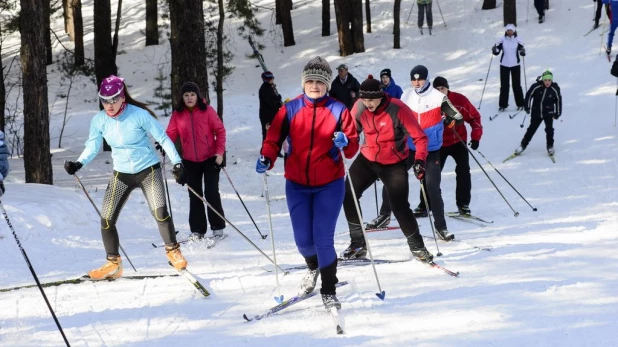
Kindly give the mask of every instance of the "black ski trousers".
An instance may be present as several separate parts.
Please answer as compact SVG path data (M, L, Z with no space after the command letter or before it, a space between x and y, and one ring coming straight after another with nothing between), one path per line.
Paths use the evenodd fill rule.
M455 160L456 165L455 169L456 177L456 203L458 207L470 205L471 197L471 179L468 150L465 144L461 142L440 149L440 165L442 170L445 164L446 159L450 156ZM427 209L423 199L422 192L420 192L420 208ZM431 198L428 196L429 209L431 209Z
M554 140L553 117L547 117L543 118L539 116L531 115L530 120L530 124L520 144L525 147L529 144L531 140L541 123L544 122L545 124L546 139L546 143L547 147L553 147Z
M428 27L430 28L434 27L433 26L432 5L433 4L430 3L426 4L418 4L418 27L421 28L423 27L425 14L426 13Z
M387 193L387 199L390 205L411 250L416 250L425 246L416 220L410 207L408 200L409 189L408 176L408 166L405 160L394 164L384 165L369 161L360 153L349 168L349 177L346 184L346 191L343 206L345 215L349 226L351 241L364 241L359 219L349 182L351 178L356 196L360 200L363 193L366 190L379 178L383 183Z
M507 67L500 65L500 83L499 106L500 108L504 108L508 107L509 95L510 80L512 79L512 87L517 107L524 107L525 103L523 92L521 86L521 70L520 65L515 66L511 67Z
M183 159L183 163L187 180L187 184L203 197L212 206L221 214L224 215L219 190L219 177L221 169L215 166L216 157L212 157L202 162L195 162ZM191 231L205 234L207 230L207 222L210 221L211 230L219 230L225 228L225 221L209 208L206 213L206 207L202 200L189 191L190 202L189 221Z
M135 174L121 173L114 170L105 192L101 213L101 232L105 250L108 256L119 256L119 238L116 226L117 220L122 209L131 193L134 189L139 187L142 191L146 199L150 210L158 225L159 232L165 244L170 245L176 243L176 237L174 225L172 219L169 214L166 202L165 191L160 164L158 163Z
M534 4L535 8L536 9L539 16L544 16L545 6L545 0L534 0Z

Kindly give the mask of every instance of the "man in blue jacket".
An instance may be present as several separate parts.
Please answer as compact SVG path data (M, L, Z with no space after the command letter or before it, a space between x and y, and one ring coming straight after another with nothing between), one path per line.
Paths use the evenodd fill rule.
M391 70L387 68L388 69L383 69L380 73L380 77L382 84L383 91L389 95L394 98L400 99L403 92L401 87L397 85L391 75Z
M610 13L609 17L610 19L610 27L607 38L606 52L608 56L611 52L612 44L615 31L618 26L618 0L602 0L604 4L608 4Z

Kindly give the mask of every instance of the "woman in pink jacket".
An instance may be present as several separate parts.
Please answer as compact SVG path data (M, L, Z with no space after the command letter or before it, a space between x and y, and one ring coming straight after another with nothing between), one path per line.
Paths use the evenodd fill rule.
M182 101L172 114L166 133L174 143L180 136L182 148L182 158L188 185L199 193L203 191L206 201L222 215L224 214L219 193L219 178L220 170L224 165L223 161L226 139L226 131L222 122L214 109L206 104L200 93L199 86L192 82L185 82L181 88ZM207 229L207 217L214 237L223 237L223 230L225 226L225 221L209 208L206 216L205 206L202 201L189 191L190 201L189 223L192 233L189 240L196 241L201 239L205 236ZM202 191L202 179L205 185Z

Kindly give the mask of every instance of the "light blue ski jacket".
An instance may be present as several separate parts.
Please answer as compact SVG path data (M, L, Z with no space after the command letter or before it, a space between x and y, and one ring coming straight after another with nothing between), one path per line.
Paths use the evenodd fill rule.
M160 161L149 139L148 134L160 143L173 164L181 163L181 159L172 142L156 119L145 110L133 105L127 104L125 110L116 118L108 117L103 109L93 117L90 126L89 137L85 144L85 149L77 160L85 166L95 158L101 147L104 138L112 149L113 169L118 172L132 174L137 173L155 164Z

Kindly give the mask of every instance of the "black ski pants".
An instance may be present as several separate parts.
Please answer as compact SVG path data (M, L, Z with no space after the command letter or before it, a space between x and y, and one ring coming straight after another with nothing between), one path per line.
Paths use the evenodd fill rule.
M183 159L183 164L185 168L185 172L188 185L205 198L207 202L217 210L222 215L224 215L219 190L219 175L221 169L215 166L215 161L216 157L212 157L204 161L200 162L187 161ZM189 191L190 202L189 221L191 231L205 234L207 230L207 222L210 221L211 230L219 230L225 228L225 221L209 208L207 214L204 202ZM204 184L202 189L202 180Z
M426 4L418 4L418 27L421 28L423 27L425 14L426 13L428 27L430 28L434 27L433 26L432 5L433 4L430 3Z
M440 148L440 156L441 170L443 169L446 160L450 155L455 161L456 165L455 169L456 177L456 203L458 207L470 205L471 197L471 179L468 150L465 144L461 142L459 142L453 145ZM422 192L420 192L420 202L419 207L422 208L427 209L423 199ZM432 208L431 198L428 196L429 209Z
M410 207L408 200L409 189L408 176L408 166L405 160L394 164L384 165L369 161L360 153L349 168L349 177L346 184L346 191L343 205L344 211L349 227L351 240L363 242L364 238L362 232L358 215L349 182L352 181L357 199L360 199L364 191L368 189L378 178L382 181L387 192L387 200L390 205L411 250L416 250L425 246L416 220Z
M544 16L545 6L545 0L534 0L534 4L535 8L536 9L539 16Z
M504 108L508 107L509 95L510 80L512 79L512 87L517 107L524 107L525 103L523 92L521 86L521 70L520 65L515 66L511 67L507 67L500 65L500 83L499 106L500 108Z
M165 191L160 164L158 163L135 174L121 173L114 170L105 192L101 213L101 232L105 250L108 256L119 256L119 238L116 226L117 220L122 209L131 193L134 189L139 187L145 196L150 210L158 225L159 232L165 244L170 245L176 243L175 229L172 219L169 214L166 202Z
M547 147L553 147L554 139L553 118L549 116L544 118L535 115L531 115L530 120L530 124L520 144L525 147L529 144L531 140L541 123L544 122L545 124L546 139L546 143Z

